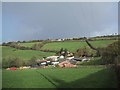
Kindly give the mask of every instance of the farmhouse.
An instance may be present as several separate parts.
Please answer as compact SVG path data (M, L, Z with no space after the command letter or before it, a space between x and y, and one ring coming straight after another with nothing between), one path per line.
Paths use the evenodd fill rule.
M76 67L76 63L79 61L82 62L90 60L90 58L86 58L85 56L80 58L75 58L73 54L69 52L66 53L68 53L66 59L63 55L57 56L49 56L45 58L42 60L37 60L37 64L38 62L40 66L45 66L52 65L56 66L54 65L58 65L58 66L63 68L64 67ZM62 53L62 52L61 51L61 53Z
M47 60L58 61L59 56L50 56L46 58Z
M64 41L66 39L62 39L58 38L60 39L53 39L50 41L59 41L57 42L61 41Z
M68 60L74 59L74 56L70 57L65 58Z

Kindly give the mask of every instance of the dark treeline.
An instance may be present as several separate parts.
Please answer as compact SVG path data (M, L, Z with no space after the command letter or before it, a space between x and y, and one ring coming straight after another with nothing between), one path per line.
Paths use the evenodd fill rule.
M120 35L115 35L117 34L113 35L109 35L99 36L93 37L89 37L88 40L109 40L107 39L111 40L115 40L119 39ZM48 39L44 40L37 40L23 41L16 41L16 43L26 43L39 42L47 42L45 41L50 42L55 42L59 39L55 39L55 41L52 41L52 39ZM61 41L69 41L74 40L72 41L76 40L79 40L84 41L84 37L77 37L75 38L69 38L61 39ZM5 42L7 43L3 42L2 45L5 46L3 45L8 45L14 42Z
M52 41L45 40L47 41L43 41L39 43L35 43L32 47L21 46L18 42L13 42L3 43L2 46L7 46L18 49L23 50L34 50L46 52L53 52L55 53L59 52L55 50L51 50L47 49L43 50L41 49L46 43L50 43Z
M120 35L105 35L103 36L98 36L89 38L89 40L118 40L120 36Z
M37 42L41 42L45 40L30 40L28 41L16 41L19 43L28 43Z
M28 47L22 46L21 46L16 42L10 42L6 43L3 43L2 46L7 46L18 49L23 50L33 50L33 49Z

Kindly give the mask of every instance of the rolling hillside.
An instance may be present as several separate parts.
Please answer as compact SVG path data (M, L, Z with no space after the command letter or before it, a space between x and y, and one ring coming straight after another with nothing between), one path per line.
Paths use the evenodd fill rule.
M20 50L13 48L12 48L5 46L0 46L1 49L2 47L2 54L3 58L6 58L14 56L14 57L18 57L22 59L27 60L35 56L35 57L40 58L52 55L56 55L54 54L56 53L46 52L31 50ZM44 50L48 50L46 49L51 50L58 50L58 52L61 48L65 48L69 50L70 51L75 52L78 48L86 46L88 47L89 46L85 43L87 42L72 41L67 41L63 42L54 42L45 44L41 49ZM113 43L115 40L104 40L100 41L92 41L90 42L93 46L98 47L104 47L108 45L109 44ZM20 43L20 45L28 47L30 47L34 44L39 42L35 42L33 43Z
M42 42L31 42L29 43L19 43L20 46L31 47L35 44L40 43Z
M70 51L74 52L78 49L82 47L87 46L87 47L89 46L85 43L87 42L72 41L67 41L63 42L58 42L48 43L44 45L41 49L43 50L47 49L52 50L60 50L61 48L65 48L69 50ZM116 40L102 40L98 41L90 41L91 44L96 47L105 47L110 44L114 42Z
M47 56L53 55L56 53L49 53L51 52L47 53L49 52L44 52L32 50L17 50L17 49L4 46L0 47L1 49L2 47L2 56L3 58L14 57L18 57L24 60L28 60L35 56L35 57L43 59L42 58L42 57Z

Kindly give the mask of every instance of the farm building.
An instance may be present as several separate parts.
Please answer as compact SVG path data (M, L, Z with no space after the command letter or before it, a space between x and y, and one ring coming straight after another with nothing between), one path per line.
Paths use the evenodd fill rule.
M76 67L76 65L72 64L68 61L64 61L58 64L58 66L62 68L66 67L67 68Z
M59 56L50 56L46 58L47 60L58 61Z
M15 67L11 67L9 68L5 69L7 70L17 70L17 68Z

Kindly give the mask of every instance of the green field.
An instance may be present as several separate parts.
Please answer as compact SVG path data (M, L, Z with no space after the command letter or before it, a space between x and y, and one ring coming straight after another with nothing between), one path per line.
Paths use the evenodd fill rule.
M57 68L41 69L37 69L23 70L19 70L13 71L3 70L3 84L2 82L3 88L116 88L117 86L117 82L115 72L112 70L114 69L102 67L89 66L87 67L69 68Z
M3 76L2 78L3 82L2 84L3 88L116 88L117 86L117 82L116 75L113 69L104 67L95 66L80 66L82 67L74 68L55 68L39 69L35 69L21 70L11 71L3 69ZM14 57L18 57L21 59L25 60L29 60L33 57L38 57L36 58L42 59L42 57L53 55L56 53L44 52L32 50L20 50L13 48L12 48L5 46L0 46L0 49L2 49L2 57L5 58ZM85 43L87 42L83 42L73 41L75 42L69 41L65 41L67 42L54 42L45 44L42 48L42 49L59 50L62 48L67 48L68 50L73 52L77 50L78 48L86 46L88 47L89 46ZM103 40L101 41L92 41L90 42L93 46L98 47L105 47L110 44L114 42L116 40ZM35 42L33 43L21 43L21 46L31 47ZM92 63L92 65L93 65L99 62L99 61L96 61L97 62L93 62L88 63L88 65Z
M17 49L4 46L3 47L1 46L0 48L2 48L2 57L4 58L13 57L11 56L22 58L20 59L26 60L30 59L35 56L36 57L42 59L40 58L48 56L52 55L55 55L55 53L45 52L38 51L32 50L17 50ZM46 49L55 50L60 50L62 48L66 48L70 51L75 52L78 48L86 46L88 47L88 44L87 46L86 42L70 41L69 42L67 41L65 42L54 42L45 44L42 48L42 50ZM90 42L93 46L98 47L104 47L113 42L115 41L113 40L103 40L101 41L92 41ZM33 43L20 43L20 45L28 47L30 47L34 44L39 42L35 42Z
M42 50L46 49L53 50L60 50L61 48L65 48L69 50L70 51L74 52L81 47L87 46L87 47L89 46L85 43L87 42L72 41L66 41L64 42L57 42L49 43L45 44L42 48ZM114 42L116 40L102 40L98 41L90 41L91 44L96 47L105 47L110 44Z
M3 58L14 57L19 57L21 59L25 60L29 60L33 57L35 57L39 59L41 59L46 56L54 55L56 53L49 53L51 52L47 53L49 52L44 52L32 50L19 50L17 49L4 46L0 47L1 49L2 47L2 56Z
M31 42L29 43L19 43L20 46L31 47L35 44L42 43L40 42Z

